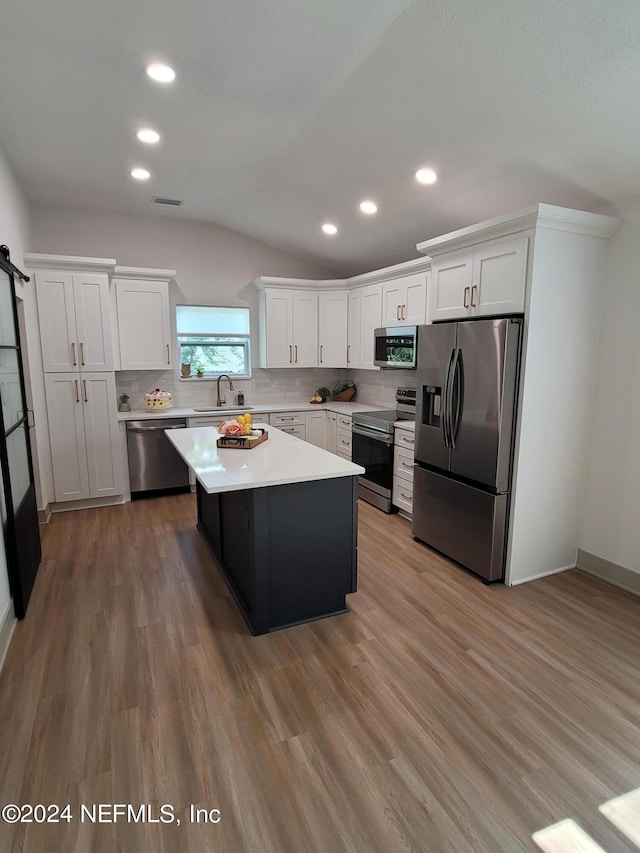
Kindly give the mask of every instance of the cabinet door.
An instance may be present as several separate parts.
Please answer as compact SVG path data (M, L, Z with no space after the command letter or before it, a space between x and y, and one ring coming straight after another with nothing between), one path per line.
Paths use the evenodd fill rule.
M274 368L293 367L292 314L292 295L290 291L273 289L265 291L265 320L264 331L266 339L266 363L263 367Z
M35 273L37 299L44 372L77 372L79 363L78 343L74 302L73 278L70 272L39 271Z
M404 325L420 325L425 324L426 320L427 282L428 273L423 272L405 276L402 280L404 284L400 314Z
M320 293L318 299L319 356L319 365L323 367L332 367L339 368L347 366L348 295L346 291Z
M325 411L319 411L317 412L307 412L306 417L306 441L315 445L323 449L326 449L327 416Z
M84 273L82 274L73 274L73 287L78 349L78 359L82 371L114 371L112 338L111 313L108 279L106 275Z
M80 374L71 375L59 374L45 374L45 388L53 470L55 498L56 502L84 499L90 497L89 482L84 427Z
M361 332L360 365L361 369L380 370L374 363L374 330L381 327L382 309L382 291L381 284L367 286L361 289Z
M165 370L171 367L171 346L168 283L116 279L116 290L121 362L121 370L145 370L154 369Z
M348 323L347 346L347 367L354 368L360 368L361 350L361 289L356 289L349 292L348 297Z
M83 409L90 497L104 497L122 493L116 449L117 426L115 378L113 374L99 373L87 373L81 375L81 397Z
M437 320L464 318L469 315L470 307L470 291L472 282L473 260L473 252L467 252L446 254L434 259L432 266L428 303L429 307L428 315L430 323Z
M318 367L318 300L317 293L313 292L293 291L292 296L293 338L294 355L293 362L295 367Z
M473 315L484 316L517 313L524 311L528 237L523 237L477 249L474 254L471 301Z
M381 327L393 326L397 326L402 324L401 308L404 301L404 284L403 279L394 280L382 283L382 308Z
M326 440L325 449L332 453L336 454L337 426L337 418L335 412L327 412L326 417Z

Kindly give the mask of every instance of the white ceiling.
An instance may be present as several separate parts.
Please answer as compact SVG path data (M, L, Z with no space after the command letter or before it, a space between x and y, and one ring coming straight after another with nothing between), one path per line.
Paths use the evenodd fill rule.
M315 260L338 275L358 273L415 256L417 241L540 201L608 212L623 199L640 193L640 4L635 0L285 0L214 2L210 0L24 0L4 5L0 32L0 144L30 201L212 221ZM143 64L158 57L170 61L179 75L174 85L162 87L145 78ZM133 134L141 124L156 127L163 139L154 149L140 144ZM421 164L435 167L440 180L431 187L418 186L412 174ZM152 194L185 199L183 209L163 209L150 204ZM363 217L356 205L367 196L381 205L377 217ZM141 185L128 176L134 165L147 165L153 178ZM327 239L319 228L327 219L339 225L340 235Z

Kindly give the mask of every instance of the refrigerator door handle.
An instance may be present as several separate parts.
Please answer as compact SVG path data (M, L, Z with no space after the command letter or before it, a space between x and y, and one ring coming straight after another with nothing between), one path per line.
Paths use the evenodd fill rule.
M450 404L450 425L451 445L452 449L456 449L456 441L462 413L462 405L464 393L461 348L456 348L454 354L453 365L451 373L452 377L451 383Z
M447 448L451 448L451 430L450 407L450 393L451 387L452 366L456 350L452 348L448 361L442 399L442 405L441 414L444 443Z

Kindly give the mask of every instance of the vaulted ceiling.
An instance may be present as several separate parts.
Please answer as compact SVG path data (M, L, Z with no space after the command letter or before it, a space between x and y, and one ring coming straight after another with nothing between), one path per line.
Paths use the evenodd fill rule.
M610 213L622 199L640 193L640 4L635 0L484 0L233 0L134 0L25 0L5 5L0 23L0 143L29 201L211 221L312 259L338 274L357 273L416 256L415 242L539 201ZM176 82L166 87L145 77L144 64L155 59L167 60L177 71ZM154 126L163 138L151 149L134 138L139 126ZM440 177L433 186L419 186L412 174L422 165L434 167ZM151 203L152 194L185 200L181 209L161 209ZM380 205L378 215L366 218L357 208L363 198L372 198ZM152 178L141 184L130 179L131 167L146 165ZM320 228L328 220L340 227L336 237L325 237Z

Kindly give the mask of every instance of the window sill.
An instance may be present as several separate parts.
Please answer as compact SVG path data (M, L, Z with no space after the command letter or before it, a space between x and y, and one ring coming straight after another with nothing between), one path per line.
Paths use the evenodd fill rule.
M184 377L179 374L178 379L181 382L217 382L219 377L211 375L205 375L201 377L193 376ZM234 376L230 377L232 382L239 381L245 381L250 379L251 375L243 375L239 376Z

